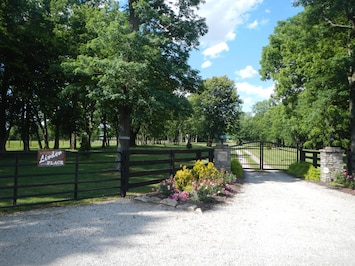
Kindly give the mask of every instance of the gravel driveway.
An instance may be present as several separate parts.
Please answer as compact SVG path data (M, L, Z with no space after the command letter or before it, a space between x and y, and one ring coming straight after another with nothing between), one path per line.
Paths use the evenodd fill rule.
M246 181L241 190L231 202L200 214L176 209L170 207L137 202L125 199L90 205L35 210L18 214L0 216L0 265L172 265L355 265L354 251L355 245L355 197L326 187L292 178L284 174L276 172L247 172Z

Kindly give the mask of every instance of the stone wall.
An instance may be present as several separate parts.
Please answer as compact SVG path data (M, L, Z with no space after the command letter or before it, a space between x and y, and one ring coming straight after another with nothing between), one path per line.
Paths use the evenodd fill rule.
M325 147L324 149L320 150L320 163L321 177L320 177L322 182L330 182L335 181L335 174L339 172L343 172L343 155L344 151L339 147Z
M218 144L214 149L214 163L215 167L219 170L223 169L229 172L231 171L231 166L230 168L231 160L231 150L229 146L228 145Z

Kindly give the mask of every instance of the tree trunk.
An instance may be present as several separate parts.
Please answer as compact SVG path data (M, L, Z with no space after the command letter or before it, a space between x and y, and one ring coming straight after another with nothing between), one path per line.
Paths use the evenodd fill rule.
M43 134L44 145L44 149L49 149L48 129L47 126L46 117L44 114L43 125L40 117L38 113L36 115L37 117L38 125L41 130L42 136ZM42 145L39 133L36 130L37 137L40 144L40 148L42 149Z
M49 149L49 141L48 128L46 114L44 114L44 133L43 131L44 137L45 149Z
M55 124L55 132L54 143L54 147L52 148L56 149L59 149L59 145L60 131L60 127L58 123L56 126Z
M25 103L23 103L21 115L21 124L22 122L21 131L21 138L23 142L24 146L23 149L24 151L28 151L30 150L29 135L29 114L28 105Z
M136 141L139 129L137 130L135 130L131 129L130 132L130 147L134 147L137 146Z
M0 151L6 151L6 143L8 134L7 121L6 111L8 107L8 103L7 98L8 98L7 94L8 86L9 88L8 81L6 71L5 71L2 79L0 99Z
M102 144L102 148L104 148L108 146L107 129L106 119L106 115L105 113L102 120L103 128L103 135Z
M130 130L131 114L131 110L128 108L122 107L120 111L119 119L118 134L119 135L118 139L118 143L117 152L118 150L117 157L117 163L116 170L121 170L122 168L122 156L123 152L125 152L129 150L130 137Z
M39 149L41 149L42 151L43 148L41 137L39 133L38 128L37 128L35 132L36 134L37 139L39 147Z
M70 135L70 149L72 150L76 149L76 133L74 132L73 131Z

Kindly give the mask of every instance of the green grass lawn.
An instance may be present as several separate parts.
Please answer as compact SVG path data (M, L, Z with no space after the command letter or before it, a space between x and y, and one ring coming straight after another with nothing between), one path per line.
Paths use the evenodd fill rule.
M75 175L75 170L76 152L67 152L66 165L58 167L37 167L37 153L22 153L17 161L19 168L15 168L16 158L15 154L7 153L6 157L2 156L0 164L0 207L12 206L12 200L4 198L13 197L15 193L19 198L17 201L17 205L43 203L49 201L62 201L92 197L110 196L119 194L120 180L120 176L118 172L114 172L115 162L115 153L103 153L91 154L89 157L83 156L78 157L80 164ZM78 192L75 196L73 191L76 185Z
M297 161L297 148L269 147L264 147L263 152L263 163L265 167L270 166L271 168L282 169L288 169L288 166ZM243 157L247 160L248 164L253 168L259 168L259 163L254 161L250 154L259 159L260 159L260 147L259 143L250 143L245 145L239 146L238 149L243 153Z
M110 147L106 148L104 153L97 152L89 155L91 156L82 155L78 157L80 162L77 177L75 174L75 163L77 151L66 150L66 165L58 167L37 167L37 152L38 146L32 144L31 148L34 152L21 154L20 158L18 162L19 166L17 174L15 168L16 158L14 154L9 152L4 155L0 155L0 207L8 207L12 206L12 200L3 198L12 197L16 193L19 198L16 203L20 205L35 204L56 201L71 201L75 196L79 199L92 198L96 199L120 195L120 173L114 170L116 166L115 162L117 154L115 145ZM132 149L157 150L186 150L185 145L149 145L139 146ZM133 154L130 158L131 161L145 161L150 160L155 161L169 158L167 154L146 155L138 154ZM130 183L135 183L152 180L169 178L168 174L154 174L135 177L130 178ZM169 164L163 163L155 165L143 165L130 167L131 172L139 171L156 170L168 168ZM152 188L156 188L157 184L147 185L147 186L131 188L126 195L133 195L150 192ZM13 151L21 147L19 142L12 141L7 147L11 146ZM202 149L207 147L205 143L193 144L193 149ZM97 151L101 150L101 142L97 142L92 145L93 151ZM176 159L188 158L192 154L180 154ZM69 143L61 140L63 150L69 147ZM73 189L76 185L79 193L74 196ZM17 184L14 183L14 176L18 175ZM176 163L175 168L177 169L181 166ZM193 164L194 160L189 162Z

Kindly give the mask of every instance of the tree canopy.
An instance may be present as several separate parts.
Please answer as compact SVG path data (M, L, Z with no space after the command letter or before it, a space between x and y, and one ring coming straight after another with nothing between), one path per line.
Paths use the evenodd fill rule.
M189 53L199 45L199 37L207 32L205 20L196 15L196 9L204 1L188 0L169 3L167 1L129 0L127 6L119 6L118 1L41 0L27 1L17 0L15 1L3 1L0 6L0 80L1 84L0 109L0 150L6 150L5 144L11 129L16 129L20 133L25 144L25 149L29 149L28 141L31 134L48 135L48 130L55 132L56 148L58 148L60 135L74 136L83 133L90 137L101 122L109 123L116 128L122 149L127 149L129 143L128 139L143 123L155 133L158 126L153 127L151 121L160 121L154 114L175 113L186 113L186 108L182 108L188 101L182 97L186 92L194 92L202 81L198 73L188 65ZM163 119L177 116L169 115Z
M349 32L343 28L330 25L329 19L315 20L315 15L320 7L315 1L301 1L305 6L305 10L297 15L285 21L280 22L270 37L268 46L263 48L260 73L264 79L272 79L276 81L276 88L274 99L276 103L282 103L286 108L284 114L293 123L291 128L293 141L301 143L311 148L319 148L330 143L331 139L336 139L335 144L348 148L350 143L349 104L353 101L351 91L352 86L351 79L352 74L353 57L349 50L353 45L354 40L349 37ZM339 8L337 18L347 21ZM333 0L331 4L340 8L337 4Z
M200 131L203 131L208 140L208 144L211 145L213 139L219 139L222 135L231 134L235 134L240 127L239 120L241 113L241 100L240 100L236 90L235 83L227 78L225 75L221 77L214 77L207 79L203 82L203 85L198 93L192 96L192 101L195 111L195 115L199 118L194 120L199 124Z

